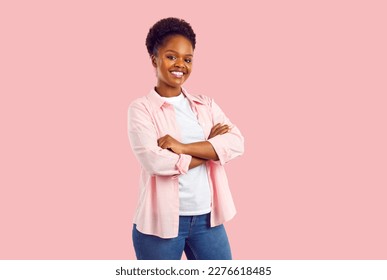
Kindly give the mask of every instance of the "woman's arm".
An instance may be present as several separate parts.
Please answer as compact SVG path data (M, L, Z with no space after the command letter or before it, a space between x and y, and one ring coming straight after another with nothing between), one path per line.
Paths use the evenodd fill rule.
M177 154L187 154L197 158L211 160L220 160L215 150L210 142L206 141L197 142L186 144L181 143L168 134L158 139L158 144L161 148L165 149L169 149ZM209 138L210 139L218 135L226 134L230 129L228 125L217 124L212 128L210 133Z
M189 169L195 168L196 167L206 162L207 160L205 159L194 157L193 156L189 165Z
M128 115L128 134L132 149L136 157L146 171L153 175L161 175L165 176L174 175L185 174L188 170L191 164L191 161L192 156L185 154L177 154L169 150L160 148L158 145L157 135L149 112L142 102L136 101L129 106ZM196 160L192 164L199 164Z
M227 124L230 128L227 134L217 135L207 141L211 143L219 158L218 162L222 165L244 153L244 138L238 128L233 124L231 122L223 112L219 106L211 99L210 105L212 117L214 123L220 123Z
M244 138L238 128L232 124L217 104L212 99L209 105L210 107L213 121L217 124L212 129L207 141L185 144L181 143L169 135L166 135L158 139L158 146L164 149L168 149L176 154L183 155L188 155L199 158L210 160L219 161L220 164L223 165L234 158L243 154L244 152Z
M183 147L183 152L184 154L188 154L192 156L216 161L220 159L219 158L214 148L210 142L206 141L201 141L203 142L198 142L186 144ZM218 135L221 135L226 133L230 131L230 127L227 125L222 125L219 123L212 127L209 137L207 138L210 139Z
M167 134L159 139L158 142L159 146L164 149L168 149L176 154L186 154L195 157L208 160L208 159L213 160L218 160L218 157L214 149L211 144L207 141L197 142L188 144L184 144L178 141L171 136Z

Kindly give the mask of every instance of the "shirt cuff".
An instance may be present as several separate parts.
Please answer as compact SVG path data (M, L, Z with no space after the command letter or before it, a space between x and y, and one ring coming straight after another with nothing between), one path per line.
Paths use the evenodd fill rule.
M224 144L224 139L222 139L221 135L218 135L206 141L210 142L214 149L219 159L219 163L222 165L223 165L227 162L229 157L229 153L230 149L225 145Z
M186 174L188 172L190 163L192 159L192 156L190 155L184 154L180 154L179 157L179 159L176 165L176 167L180 174Z

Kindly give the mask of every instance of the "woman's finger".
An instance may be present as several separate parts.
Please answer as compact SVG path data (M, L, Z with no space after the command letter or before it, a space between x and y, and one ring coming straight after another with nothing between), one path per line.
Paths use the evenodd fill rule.
M212 134L212 136L221 135L228 132L229 131L229 127L226 125L224 126L223 126L215 130Z
M228 131L229 127L228 125L223 125L218 128L216 130L217 133L222 133L224 131Z
M229 131L229 127L230 126L226 125L224 126L219 130L223 133L228 132Z
M217 124L211 128L211 132L212 134L215 130L216 132L216 129L221 125L219 123Z
M162 148L164 148L165 143L166 141L166 137L164 136L158 139L158 146Z

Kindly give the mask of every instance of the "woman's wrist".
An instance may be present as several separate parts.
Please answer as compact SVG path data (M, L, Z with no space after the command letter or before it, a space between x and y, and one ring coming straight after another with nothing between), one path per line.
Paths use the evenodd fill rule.
M189 169L195 168L196 167L200 165L205 163L207 160L200 158L194 157L193 156L189 165Z
M218 160L218 157L211 143L207 141L204 141L200 142L196 142L192 143L182 144L181 145L180 149L183 154L187 154L196 157L205 159Z
M186 154L190 155L190 149L189 145L191 144L183 144L183 142L181 148L182 154Z

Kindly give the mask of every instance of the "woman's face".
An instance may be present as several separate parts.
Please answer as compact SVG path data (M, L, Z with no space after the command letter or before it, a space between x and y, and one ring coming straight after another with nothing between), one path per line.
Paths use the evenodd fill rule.
M152 63L156 70L157 79L158 79L157 83L159 87L169 87L176 88L181 86L188 78L191 72L192 68L193 50L191 42L183 36L179 35L174 35L166 39L165 43L160 47L159 47L157 55L152 55Z

